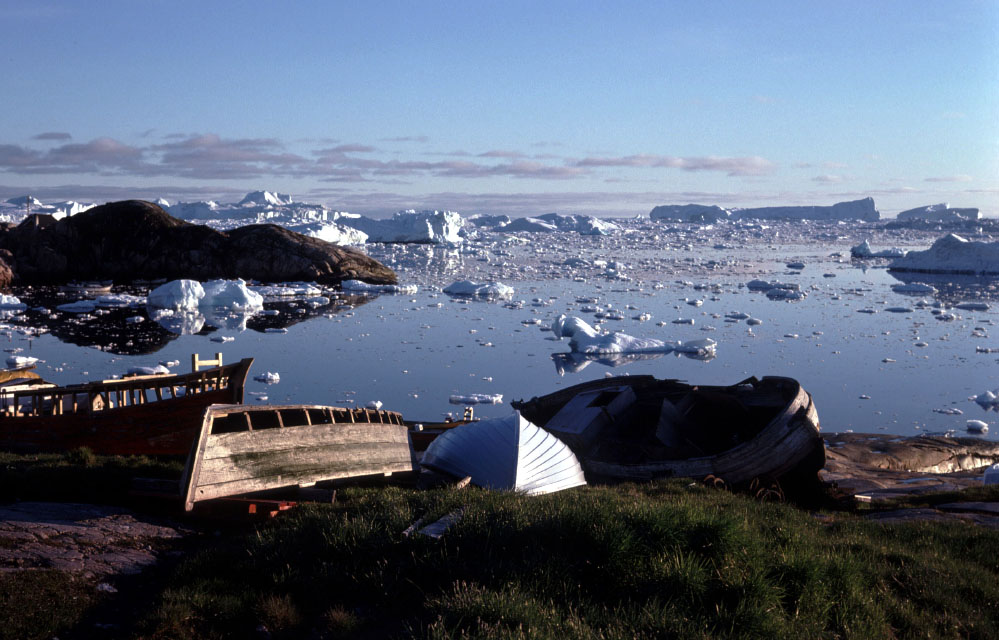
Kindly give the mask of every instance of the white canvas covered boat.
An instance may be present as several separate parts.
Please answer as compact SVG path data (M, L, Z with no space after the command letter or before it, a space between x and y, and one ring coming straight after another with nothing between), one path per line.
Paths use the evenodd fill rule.
M426 467L460 477L470 476L472 483L485 488L512 490L532 495L550 493L586 484L581 465L569 447L555 436L526 420L518 412L506 417L484 420L454 428L440 435L430 444L421 462Z

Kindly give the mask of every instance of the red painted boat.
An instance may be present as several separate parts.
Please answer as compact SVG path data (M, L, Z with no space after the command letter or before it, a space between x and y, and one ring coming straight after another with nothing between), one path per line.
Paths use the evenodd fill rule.
M243 402L245 381L253 359L247 358L237 363L222 366L220 358L216 366L183 374L142 375L63 386L56 386L31 375L0 382L0 449L13 452L58 452L86 446L97 454L187 455L200 429L205 409L212 404L237 404Z

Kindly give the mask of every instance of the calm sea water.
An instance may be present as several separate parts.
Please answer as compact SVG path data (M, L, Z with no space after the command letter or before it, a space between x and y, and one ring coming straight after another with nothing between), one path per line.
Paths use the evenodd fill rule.
M191 335L173 335L150 321L127 321L146 314L144 309L117 310L101 315L64 314L43 322L35 312L6 320L5 348L42 359L37 371L52 382L69 383L123 373L129 368L176 360L175 372L187 370L190 354L222 352L226 362L254 356L251 376L273 371L281 376L279 383L248 382L249 402L365 405L374 400L413 419L438 420L447 412L461 413L463 405L449 403L451 395L502 394L503 404L475 406L477 416L508 414L510 400L534 396L605 375L646 374L704 384L732 384L750 376L779 375L797 378L814 397L824 432L849 430L907 435L954 430L962 436L969 418L990 423L989 440L998 437L997 414L980 407L969 398L999 385L999 345L995 282L937 280L938 294L914 296L891 291L900 281L881 267L849 261L849 242L824 238L795 244L776 244L771 236L755 244L725 245L725 238L650 233L647 229L616 238L592 238L563 234L526 244L496 238L456 250L406 246L369 247L368 251L398 270L401 282L421 284L419 293L343 299L316 309L300 303L267 303L280 314L250 320L242 331L239 322ZM637 336L679 341L709 337L717 341L717 357L706 361L670 354L649 357L590 360L569 356L568 340L556 341L544 328L559 314L576 315L593 324L597 319L590 306L619 312L623 319L605 321L599 326ZM457 299L441 293L441 287L463 278L502 281L517 291L511 300L490 301ZM799 302L774 301L743 286L754 278L795 283L809 295ZM17 293L32 306L50 308L79 296L23 289ZM949 310L954 319L940 320L947 304L975 300L991 303L985 311ZM754 326L725 317L739 311L763 322ZM48 323L50 332L28 336L23 328ZM803 261L804 269L788 269L788 261ZM582 266L564 264L567 258L587 260ZM893 307L912 308L907 312L890 312ZM223 335L235 340L215 342Z

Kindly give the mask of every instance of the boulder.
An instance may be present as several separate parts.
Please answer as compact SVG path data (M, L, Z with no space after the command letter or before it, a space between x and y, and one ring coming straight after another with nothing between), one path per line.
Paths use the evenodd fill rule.
M55 283L76 280L192 279L199 280L243 278L267 281L309 280L332 285L346 279L357 279L380 284L393 284L398 280L392 270L357 250L332 244L272 225L253 225L224 232L186 222L171 216L158 205L146 201L130 200L105 204L59 221L47 215L33 215L16 227L0 231L0 247L11 252L16 283Z

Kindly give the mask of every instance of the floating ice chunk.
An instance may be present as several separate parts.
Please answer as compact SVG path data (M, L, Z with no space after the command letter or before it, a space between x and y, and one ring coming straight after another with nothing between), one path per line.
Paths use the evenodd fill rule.
M221 308L244 312L257 311L263 308L263 296L247 287L245 282L241 279L234 280L213 280L203 284L204 298L200 301L201 306L208 306L214 308Z
M318 286L312 283L283 283L279 285L254 285L249 288L265 297L288 298L305 298L322 294L322 289Z
M365 293L385 293L414 294L418 292L418 286L414 284L412 285L381 285L371 284L358 280L346 280L341 283L341 288L345 291L349 291Z
M717 341L708 338L699 339L684 341L680 341L673 344L673 350L679 353L714 356L716 352Z
M14 355L6 358L6 363L9 368L16 369L31 367L35 365L39 362L39 358L28 356L22 356Z
M913 271L931 273L986 274L999 274L999 241L990 243L971 241L954 234L949 234L936 240L930 248L924 251L913 251L902 257L895 260L889 265L889 269L895 271Z
M126 323L131 324L137 324L145 321L145 317L141 316L132 316L126 319Z
M804 262L796 261L786 263L786 267L789 269L793 269L798 270L804 269L805 265Z
M774 300L796 301L804 299L807 295L806 293L797 289L797 285L781 285L767 291L766 295L769 299Z
M905 256L907 251L897 248L893 248L885 250L876 251L872 250L869 241L865 239L862 243L851 248L851 256L855 258L867 258L880 257L895 258Z
M168 374L170 373L169 369L161 364L152 367L142 366L138 366L128 369L127 374L130 375L153 375Z
M754 279L747 283L746 286L749 290L754 291L767 291L774 288L775 284L764 280Z
M932 286L927 284L915 282L911 283L895 284L891 286L892 291L897 293L916 294L922 295L925 294L934 294L937 290Z
M551 326L551 330L556 337L560 339L564 337L571 337L580 331L586 332L593 337L599 333L591 327L583 320L575 316L567 318L563 313L555 319Z
M269 384L275 384L280 382L280 377L279 373L275 372L264 372L264 373L254 376L254 380L264 383Z
M990 309L990 305L986 303L982 302L961 302L963 303L956 304L955 308L968 311L987 311Z
M223 343L231 342L235 340L235 337L229 336L221 335L211 336L210 340L214 342Z
M265 333L288 333L288 329L283 327L268 327L264 329Z
M57 310L70 313L92 313L97 307L96 302L92 300L79 300L74 302L58 305Z
M461 394L451 395L449 398L449 404L462 405L489 404L495 405L503 403L503 394L474 394Z
M695 320L691 318L677 318L672 321L672 325L673 324L695 325Z
M27 305L21 301L18 297L6 294L0 294L0 310L15 311L22 311L27 309Z
M205 297L205 292L200 282L193 280L182 279L168 282L152 290L147 297L147 305L154 308L163 309L170 309L178 311L195 311L199 308L201 299Z
M749 314L741 312L732 312L725 315L725 318L736 320L742 320L750 318Z
M970 433L976 433L983 434L988 433L989 429L988 425L986 422L979 420L967 420L966 425L966 430Z
M95 301L97 306L103 308L140 307L146 305L146 297L124 294L110 294L97 297Z
M513 296L514 292L513 288L499 282L487 283L478 283L466 280L464 281L457 281L446 287L443 291L449 295L469 297L494 298L509 298Z
M365 406L369 409L376 410L380 410L383 405L382 401L378 400L373 400L368 402Z
M885 308L885 312L898 313L912 313L914 310L910 307L889 307Z
M975 402L984 408L989 408L999 406L999 396L994 392L989 389L974 398Z
M748 325L755 326L760 325L764 322L763 321L757 318L753 317L750 317L746 319L747 326Z

